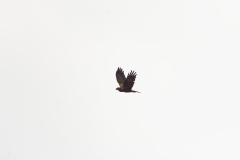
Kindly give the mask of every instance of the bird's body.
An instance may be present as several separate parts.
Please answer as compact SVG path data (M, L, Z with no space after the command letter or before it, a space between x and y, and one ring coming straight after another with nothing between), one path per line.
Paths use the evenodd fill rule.
M116 88L116 90L118 90L120 92L138 92L133 90L132 91L132 87L133 87L136 76L137 75L136 72L132 71L128 74L127 78L125 77L124 72L121 68L118 68L116 72L116 76L117 82L118 82L120 87Z

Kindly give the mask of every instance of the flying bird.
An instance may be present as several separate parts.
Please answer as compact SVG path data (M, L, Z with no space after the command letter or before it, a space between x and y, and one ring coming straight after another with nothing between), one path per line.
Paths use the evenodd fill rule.
M140 93L140 92L132 90L132 86L133 87L136 76L137 75L136 72L132 71L129 74L128 72L127 78L125 77L124 72L119 66L116 72L116 76L117 82L118 82L120 87L116 88L116 90L118 90L120 92L136 92Z

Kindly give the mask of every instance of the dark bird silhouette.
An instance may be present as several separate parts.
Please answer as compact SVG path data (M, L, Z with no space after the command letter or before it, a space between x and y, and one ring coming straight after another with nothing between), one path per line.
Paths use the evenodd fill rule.
M132 86L133 87L136 76L137 75L136 72L132 71L129 74L128 72L127 78L125 77L124 72L121 68L118 68L116 72L116 76L117 82L118 82L120 87L116 88L116 90L118 90L120 92L136 92L140 93L140 92L132 90Z

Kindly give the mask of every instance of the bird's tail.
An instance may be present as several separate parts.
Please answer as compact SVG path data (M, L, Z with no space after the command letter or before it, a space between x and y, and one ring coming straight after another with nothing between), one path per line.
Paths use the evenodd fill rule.
M142 93L137 91L132 90L132 92L137 93Z

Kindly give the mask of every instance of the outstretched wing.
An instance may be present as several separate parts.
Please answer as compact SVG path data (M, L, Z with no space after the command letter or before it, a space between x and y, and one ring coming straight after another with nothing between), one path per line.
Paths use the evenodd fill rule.
M128 74L126 82L125 81L124 86L127 86L124 88L131 90L134 84L135 79L137 74L135 73L137 72L132 71Z
M126 79L125 74L124 76L124 71L120 68L118 68L116 72L116 76L117 82L118 82L121 89L124 89L124 82Z

